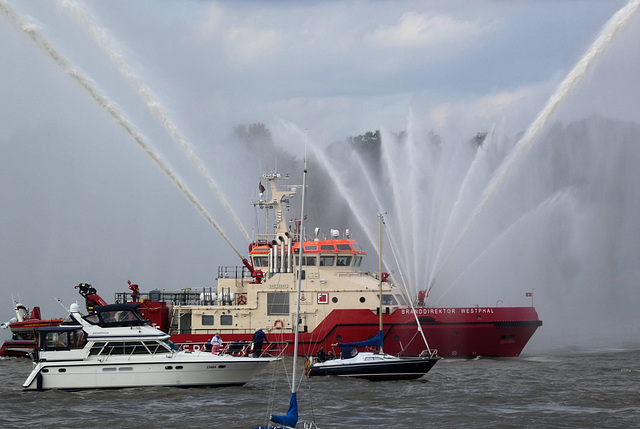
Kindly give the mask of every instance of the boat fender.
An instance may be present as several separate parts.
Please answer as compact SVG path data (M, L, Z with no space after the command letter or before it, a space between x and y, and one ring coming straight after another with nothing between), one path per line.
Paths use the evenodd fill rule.
M283 321L281 320L276 320L274 323L274 328L277 329L282 329L284 325Z
M307 356L305 359L304 367L305 369L304 375L308 376L313 365L313 363L311 357Z
M237 298L237 304L240 305L246 305L247 301L247 297L244 295L239 295Z
M41 372L39 372L36 377L36 387L37 391L42 391L43 389L43 376Z

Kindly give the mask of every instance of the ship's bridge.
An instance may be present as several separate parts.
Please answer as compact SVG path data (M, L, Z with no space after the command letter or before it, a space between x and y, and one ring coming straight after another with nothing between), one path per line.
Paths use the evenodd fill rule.
M302 266L336 267L360 267L366 252L362 250L356 240L347 238L343 239L317 240L304 242ZM285 244L278 245L277 243L258 243L251 248L250 255L254 268L259 269L265 269L271 272L291 272L293 265L299 265L300 242L296 242L289 246Z

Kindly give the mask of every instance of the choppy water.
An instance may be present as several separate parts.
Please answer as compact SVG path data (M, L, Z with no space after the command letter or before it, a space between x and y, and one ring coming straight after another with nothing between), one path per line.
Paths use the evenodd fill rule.
M301 420L314 420L320 428L365 428L372 427L421 428L426 426L448 428L592 427L627 428L640 427L640 347L626 349L604 350L569 349L537 355L527 355L517 358L462 360L442 360L428 374L418 381L370 382L361 380L330 378L303 379L299 394ZM29 424L33 427L62 427L73 428L103 426L118 428L214 427L247 428L265 423L268 412L285 413L289 397L283 363L273 364L245 387L179 389L175 388L153 388L71 392L22 392L21 385L31 368L31 362L25 359L0 359L0 427L16 427ZM268 410L270 403L276 405L274 410Z

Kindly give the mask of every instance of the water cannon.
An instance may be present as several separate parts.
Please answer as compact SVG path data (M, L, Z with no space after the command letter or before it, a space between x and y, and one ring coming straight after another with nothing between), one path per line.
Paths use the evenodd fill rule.
M250 272L251 277L255 280L251 283L254 284L259 284L261 283L264 276L264 274L262 270L256 270L249 262L246 258L243 258L242 261L244 265Z

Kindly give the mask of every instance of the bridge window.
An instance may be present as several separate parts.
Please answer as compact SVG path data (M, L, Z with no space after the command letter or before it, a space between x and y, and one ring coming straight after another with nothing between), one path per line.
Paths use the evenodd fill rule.
M337 266L350 266L351 264L351 256L338 256L337 259Z
M214 316L212 315L202 315L202 323L203 327L205 325L211 326L214 325Z
M254 263L254 267L268 267L268 257L266 256L254 256L253 259Z
M320 266L333 266L335 261L335 257L333 256L320 256Z
M303 256L303 265L308 266L316 266L317 264L317 260L316 256ZM295 257L295 264L299 266L299 257Z
M360 267L362 262L363 258L362 256L355 256L354 263L354 267Z
M350 245L348 244L337 244L337 249L341 251L352 251L352 249Z
M224 326L229 326L233 325L233 316L231 315L221 315L220 318L220 324Z
M321 245L321 251L335 251L335 246L332 244L325 244Z

